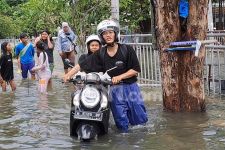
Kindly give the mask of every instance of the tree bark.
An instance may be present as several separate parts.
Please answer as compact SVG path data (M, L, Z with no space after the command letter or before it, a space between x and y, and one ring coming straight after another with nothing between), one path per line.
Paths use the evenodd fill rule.
M165 49L169 47L170 42L180 41L199 40L203 40L206 38L207 28L207 20L208 0L189 0L189 14L187 22L187 29L184 34L182 30L181 31L178 9L179 0L152 0L154 10L155 30L157 45L160 54L161 66L162 87L163 93L163 104L165 110L179 112L179 111L194 112L205 111L205 99L203 81L203 71L205 56L205 49L203 44L201 47L198 57L195 57L193 51L180 51L166 52Z

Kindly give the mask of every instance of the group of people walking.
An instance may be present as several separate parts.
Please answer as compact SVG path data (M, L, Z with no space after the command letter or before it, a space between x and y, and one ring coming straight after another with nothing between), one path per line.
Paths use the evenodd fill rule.
M53 52L54 46L59 53L63 61L67 58L75 67L68 71L68 67L64 62L64 82L68 81L71 77L79 71L90 72L103 72L115 66L116 61L123 61L123 67L109 72L108 74L112 79L113 84L110 88L110 105L116 125L122 132L128 132L128 128L129 124L133 125L144 124L148 121L147 116L142 96L139 88L137 84L137 74L141 71L137 55L132 47L124 44L119 44L119 24L113 20L105 20L100 22L97 28L98 35L91 35L86 39L87 54L82 55L79 59L77 65L74 64L76 51L74 42L77 38L66 22L62 22L62 29L58 34L57 42L54 44L48 31L42 31L40 37L36 38L34 45L29 44L26 34L21 34L20 39L21 43L16 46L15 53L18 59L18 64L21 64L22 77L27 78L28 70L33 78L36 76L39 80L39 91L43 93L46 92L48 81L49 83L54 66ZM13 80L12 61L11 47L4 43L2 45L2 56L0 60L1 71L0 82L2 86L6 83L10 83L12 90L16 90L15 84ZM36 49L38 59L35 64L34 62L34 46ZM11 67L10 71L4 68L6 63Z
M67 58L71 60L74 64L75 58L75 54L74 52L76 36L70 28L67 22L62 22L62 30L59 31L58 35L58 39L55 44L48 30L44 30L40 32L40 36L36 38L33 44L29 42L28 35L25 33L20 34L19 39L20 43L16 45L14 50L14 54L17 59L18 69L17 73L21 73L23 79L28 79L28 73L30 73L32 79L37 78L39 81L38 88L41 93L46 93L48 84L51 82L51 78L54 67L54 63L53 50L57 49L63 61ZM1 43L1 47L0 70L0 84L2 88L2 91L6 91L6 87L7 83L9 83L13 92L16 90L16 85L14 81L13 65L13 61L12 56L13 52L11 44L9 42ZM68 66L64 65L65 73L67 73ZM35 50L36 49L37 59L35 62Z

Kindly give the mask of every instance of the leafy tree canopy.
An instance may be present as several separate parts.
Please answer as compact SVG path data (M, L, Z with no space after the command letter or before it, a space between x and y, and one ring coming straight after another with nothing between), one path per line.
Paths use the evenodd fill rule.
M69 23L73 30L79 35L84 38L87 34L96 33L96 27L99 22L110 17L111 13L110 10L111 0L0 0L0 14L1 20L7 20L8 25L4 32L10 32L2 35L3 31L0 31L1 37L13 36L17 36L19 32L26 32L33 36L37 35L39 31L47 28L51 31L53 35L57 35L57 27L61 27L61 23L65 21ZM120 23L122 27L126 27L132 31L139 28L139 23L145 20L150 19L150 4L149 0L120 0ZM9 29L10 27L14 28L15 26L16 31ZM0 30L4 30L1 27Z

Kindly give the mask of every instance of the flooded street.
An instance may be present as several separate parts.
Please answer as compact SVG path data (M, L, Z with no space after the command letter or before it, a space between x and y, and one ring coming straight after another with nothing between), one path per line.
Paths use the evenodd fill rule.
M8 88L6 93L0 92L0 149L15 149L19 150L30 149L34 150L53 149L63 149L70 150L74 149L89 150L146 150L160 150L164 149L169 150L218 150L225 149L225 114L224 110L225 106L225 98L215 98L213 99L207 98L207 109L206 113L169 113L163 111L161 94L159 89L143 89L143 95L144 95L148 113L149 121L145 127L133 127L128 134L121 134L117 131L111 115L109 132L107 135L100 137L96 140L89 143L83 143L69 136L70 94L74 87L70 84L61 84L62 68L61 61L56 53L54 75L52 82L52 86L47 96L39 95L37 91L37 81L21 81L21 78L19 74L15 74L17 89L15 93L11 93L9 87Z

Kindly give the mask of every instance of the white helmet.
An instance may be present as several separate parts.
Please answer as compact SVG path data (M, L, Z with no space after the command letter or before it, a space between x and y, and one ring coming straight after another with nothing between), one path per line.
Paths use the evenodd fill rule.
M98 44L101 45L101 42L98 36L99 35L93 35L95 34L88 36L88 38L86 40L85 45L86 43L86 47L88 51L89 53L90 51L90 44L92 41L96 41L100 43Z
M115 41L113 42L118 42L119 27L119 23L113 20L104 20L98 24L97 28L97 32L100 39L103 44L105 44L105 40L103 39L102 34L103 32L109 30L113 30L115 33Z
M99 35L89 35L91 36L87 36L89 37L87 38L85 43L86 45L90 44L91 41L98 41L100 44L101 42L98 36Z

